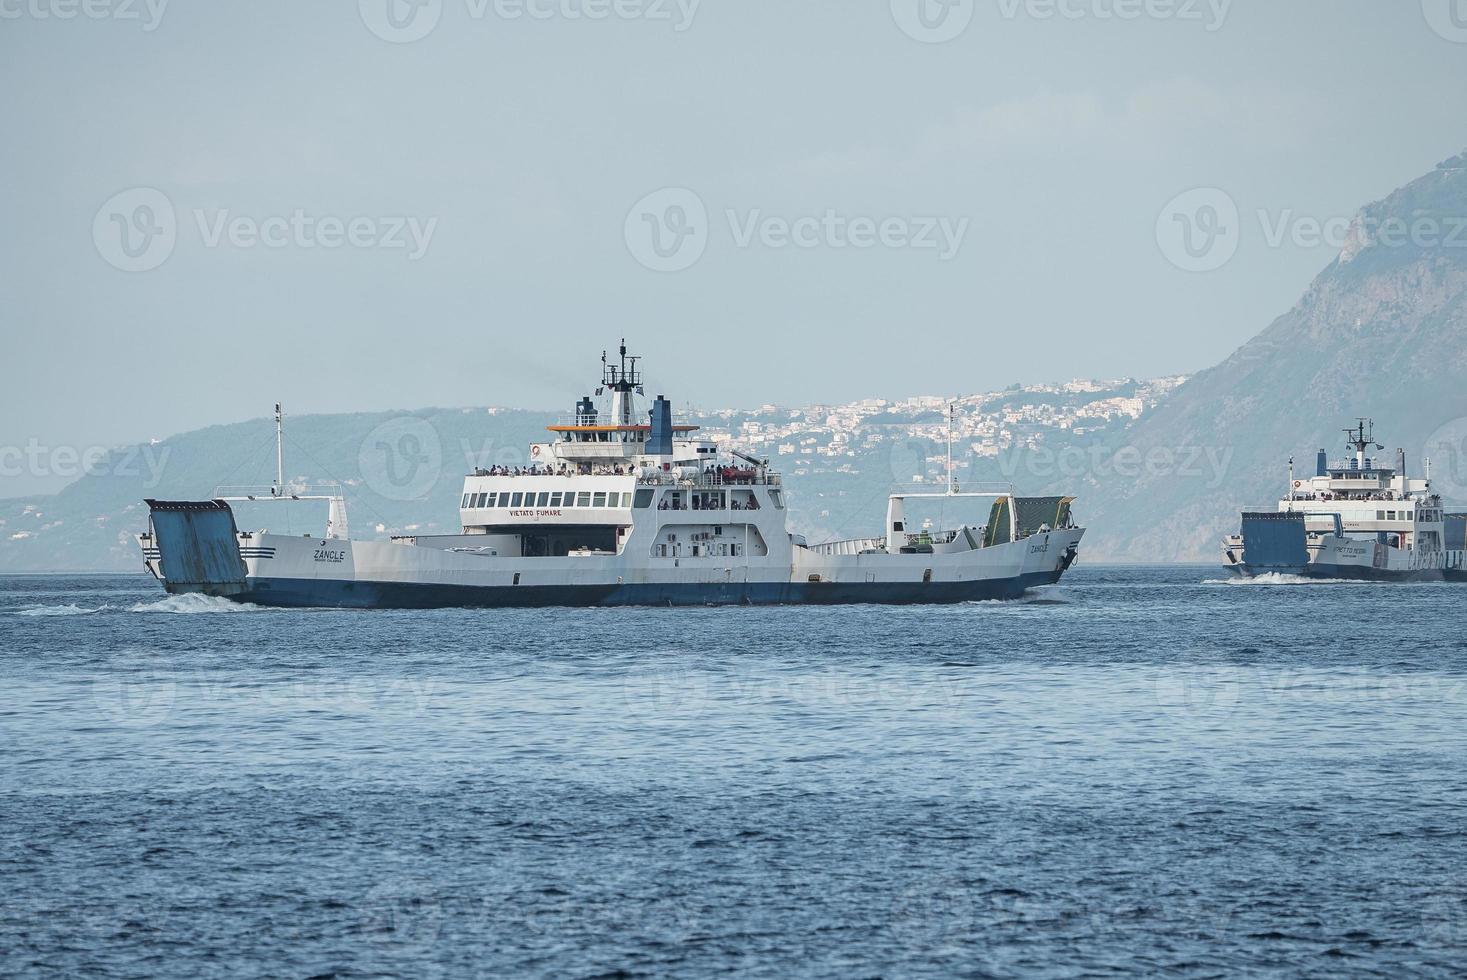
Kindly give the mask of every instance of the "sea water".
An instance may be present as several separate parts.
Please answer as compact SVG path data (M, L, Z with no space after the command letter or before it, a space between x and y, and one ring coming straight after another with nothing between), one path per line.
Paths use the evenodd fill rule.
M283 611L163 594L147 576L0 578L0 974L124 976L885 976L1294 973L1459 974L1467 960L1467 586L1226 581L1212 568L1103 568L1080 564L1062 583L1021 601L951 606L383 612Z

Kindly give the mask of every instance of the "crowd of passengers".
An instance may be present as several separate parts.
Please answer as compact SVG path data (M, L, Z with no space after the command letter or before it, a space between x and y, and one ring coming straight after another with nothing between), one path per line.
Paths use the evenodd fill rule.
M712 496L694 495L691 499L691 506L685 505L677 494L661 499L658 510L709 510L722 509L721 496ZM736 499L730 502L730 510L756 510L760 509L757 499L751 496L746 504Z
M488 468L475 468L473 475L477 477L494 476L529 477L544 476L626 476L635 474L635 468L630 465L598 465L585 463L573 465L561 463L554 467L535 465L525 467L496 465ZM703 474L707 482L716 482L750 485L754 483L757 475L755 470L726 466L709 466L704 469Z
M480 467L474 471L474 476L585 476L589 475L602 476L616 476L631 475L635 470L630 466L595 466L591 464L580 464L573 466L562 463L554 467L537 465L524 467L492 466L486 469Z

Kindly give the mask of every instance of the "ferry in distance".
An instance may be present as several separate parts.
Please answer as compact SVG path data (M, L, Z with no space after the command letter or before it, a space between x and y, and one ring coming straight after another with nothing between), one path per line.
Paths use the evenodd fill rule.
M1223 563L1230 572L1246 577L1274 574L1320 578L1394 581L1467 580L1467 552L1464 548L1467 515L1446 513L1440 496L1432 490L1428 460L1423 478L1408 478L1404 450L1397 449L1394 468L1368 454L1385 447L1374 441L1372 419L1360 418L1355 427L1345 430L1350 457L1332 462L1323 448L1318 453L1314 475L1296 479L1292 458L1289 462L1289 486L1275 511L1243 511L1240 533L1223 539Z
M787 488L768 460L737 451L726 453L694 425L674 421L671 403L662 395L639 407L644 390L637 357L628 357L624 341L617 361L603 356L598 396L580 398L573 413L548 426L549 439L531 446L529 467L478 469L466 475L459 503L460 533L354 541L347 536L345 502L339 490L311 495L285 487L279 453L280 413L277 405L277 484L267 490L188 501L149 500L149 528L139 538L147 567L169 593L197 593L268 606L377 608L878 603L940 603L1017 598L1030 588L1056 583L1076 558L1084 530L1071 519L1071 497L1018 497L1011 488L959 489L951 474L951 437L946 488L891 492L880 535L812 544L787 528ZM305 537L237 527L231 502L312 499L328 501L329 520L322 536ZM987 524L934 529L910 526L907 504L927 499L980 498L989 505Z

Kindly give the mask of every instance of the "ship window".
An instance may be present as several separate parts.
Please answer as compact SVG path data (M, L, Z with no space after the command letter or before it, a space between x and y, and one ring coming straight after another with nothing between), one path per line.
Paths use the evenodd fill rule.
M1388 511L1388 519L1393 520L1397 519L1397 511Z
M1377 520L1386 520L1386 512L1382 510L1383 511L1377 511Z
M655 492L651 489L638 489L635 493L634 507L638 509L645 509L650 507Z
M510 506L514 508L518 508L522 506L523 502L523 493L517 492L512 494L511 499Z
M487 493L482 493L478 495L478 507L482 508L486 506L488 499L491 495Z
M723 535L723 526L715 526L714 531L714 535Z
M771 501L776 509L784 509L781 491L772 489L769 492Z
M594 492L592 506L598 508L606 507L606 492Z
M470 507L474 496L470 494L464 494L461 507L466 509Z
M548 506L550 494L547 492L542 492L538 494L536 506L543 508Z
M550 494L550 501L549 506L553 508L557 508L561 506L562 496L561 492L554 492Z
M577 501L576 506L583 508L591 506L591 496L590 492L579 492L577 496Z

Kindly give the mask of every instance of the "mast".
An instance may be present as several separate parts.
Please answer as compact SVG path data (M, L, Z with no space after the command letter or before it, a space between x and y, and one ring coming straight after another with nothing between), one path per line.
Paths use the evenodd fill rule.
M956 493L957 487L954 474L952 449L954 424L956 411L956 401L950 401L948 407L947 444L947 472L948 484L947 491L949 495Z
M624 426L631 425L634 418L633 393L641 393L642 381L637 369L638 356L628 356L624 337L619 348L619 365L608 363L607 354L603 351L603 371L602 388L610 391L612 395L612 417L615 423Z
M1374 442L1373 436L1373 419L1357 417L1357 427L1344 430L1347 437L1347 446L1355 451L1357 466L1363 470L1366 465L1366 452L1373 444L1376 449L1384 450L1384 446Z
M277 460L277 478L274 492L278 497L284 494L283 474L283 415L280 403L275 403L275 413Z

